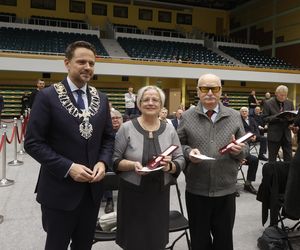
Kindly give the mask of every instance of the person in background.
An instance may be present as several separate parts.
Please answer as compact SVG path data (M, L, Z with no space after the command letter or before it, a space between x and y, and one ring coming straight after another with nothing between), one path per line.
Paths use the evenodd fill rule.
M164 249L169 239L169 234L170 184L171 180L179 175L180 171L184 169L185 163L177 133L173 125L159 121L158 115L164 104L165 98L164 92L159 88L155 86L145 86L138 91L137 98L137 105L141 112L141 116L123 124L116 134L116 140L113 158L114 165L114 169L120 176L117 210L117 231L116 242L122 249L139 250L153 250ZM177 145L178 147L170 156L164 156L161 162L162 169L150 172L141 172L141 169L150 161L172 145Z
M115 109L110 111L111 116L113 131L116 134L123 122L122 114L117 110L116 111ZM106 201L106 205L104 211L105 213L109 213L114 212L114 211L113 192L110 190L106 190L108 191L105 191L103 196L103 200ZM113 171L112 167L108 170Z
M2 111L4 107L4 99L2 95L0 95L0 126L1 124L1 117Z
M255 135L249 140L254 143L259 141L260 145L258 156L258 159L261 160L266 161L269 159L265 156L267 149L267 141L266 137L260 135L259 129L257 124L254 118L249 116L249 111L247 107L242 107L240 108L240 112L242 119L244 128L246 133L249 132L251 132Z
M269 162L274 162L276 160L280 146L283 151L283 155L284 161L291 161L292 157L291 132L289 128L290 122L286 119L282 119L277 117L278 114L285 111L289 111L294 110L293 102L287 99L288 91L288 87L284 85L279 85L276 89L274 97L273 97L264 104L263 115L265 121L268 125L268 129L267 138L268 146Z
M233 144L229 152L221 155L218 150L229 144L234 140L244 135L245 133L239 112L223 105L220 100L222 90L221 81L218 76L211 74L203 74L198 81L198 96L200 100L197 106L184 112L181 121L177 130L182 146L187 165L185 170L186 188L186 204L187 208L192 249L219 250L233 250L233 237L232 233L234 225L236 206L236 186L238 169L240 162L247 156L249 149L247 145L243 143ZM202 160L196 157L202 154L216 159L214 160Z
M25 115L25 110L27 110L30 106L30 94L29 92L25 92L21 99L21 104L22 106L21 111L21 115Z
M163 122L167 123L172 124L171 119L167 118L168 114L168 109L167 109L164 107L160 110L159 115L159 119Z
M256 122L258 126L259 132L261 136L264 136L264 133L267 132L267 125L265 123L264 119L262 115L262 111L260 106L258 106L255 108L255 112L253 116L253 117Z
M171 120L172 123L176 130L177 130L177 128L180 123L181 117L183 112L184 112L180 107L176 112L175 116L176 116L175 118Z
M29 108L32 109L35 98L37 94L37 92L38 94L40 90L44 89L45 85L45 81L42 79L37 79L37 83L36 84L37 88L31 92L30 96L29 97Z
M270 92L266 92L265 94L265 98L261 100L260 105L260 106L263 111L263 108L265 104L265 102L269 100L271 97L271 96Z
M130 118L136 114L136 109L135 105L136 101L136 96L133 92L133 87L129 87L128 90L128 92L124 94L125 102L125 115L128 115Z
M253 116L254 115L254 111L255 107L259 105L259 103L256 97L255 89L254 91L253 89L248 97L249 114L251 116Z
M93 77L96 54L96 50L90 43L83 41L77 41L72 43L66 48L64 64L68 72L67 78L40 91L34 102L26 132L24 145L26 152L41 164L36 190L37 195L36 199L41 205L43 228L47 234L45 248L46 250L67 249L71 240L71 249L86 250L91 249L94 236L97 217L103 193L102 180L105 175L106 170L111 164L114 142L114 136L107 96L88 84Z
M224 95L222 99L222 104L227 107L229 106L229 99L226 93L224 93Z

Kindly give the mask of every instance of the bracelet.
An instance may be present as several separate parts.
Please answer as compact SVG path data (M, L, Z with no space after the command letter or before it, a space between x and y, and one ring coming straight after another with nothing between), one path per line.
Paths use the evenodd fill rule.
M168 163L169 167L169 170L166 172L171 172L173 169L172 165L173 167L172 162L170 162Z

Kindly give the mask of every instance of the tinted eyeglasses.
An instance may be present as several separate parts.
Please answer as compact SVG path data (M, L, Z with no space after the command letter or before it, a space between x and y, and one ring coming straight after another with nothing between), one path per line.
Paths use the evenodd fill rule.
M213 93L218 93L221 89L221 87L220 86L210 87L199 87L201 86L198 87L201 92L204 93L208 93L210 89L212 92Z

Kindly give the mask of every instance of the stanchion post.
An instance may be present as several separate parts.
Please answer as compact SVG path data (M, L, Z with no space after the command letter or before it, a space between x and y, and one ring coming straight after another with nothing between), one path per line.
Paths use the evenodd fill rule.
M15 131L14 138L14 160L9 162L8 163L9 166L18 166L23 164L23 161L19 161L17 158L17 148L18 138L17 131ZM13 129L17 130L17 118L14 118L14 127Z
M7 125L3 124L2 126L3 130L4 142L3 141L2 152L2 169L1 173L2 175L0 181L0 187L3 187L8 186L14 184L14 181L6 178L6 131Z
M23 115L20 116L21 122L21 135L22 139L21 137L20 149L17 153L21 155L27 154L26 153L24 147L24 138L23 129L24 123L24 119ZM25 118L27 114L27 110L25 110ZM25 129L24 132L25 134Z

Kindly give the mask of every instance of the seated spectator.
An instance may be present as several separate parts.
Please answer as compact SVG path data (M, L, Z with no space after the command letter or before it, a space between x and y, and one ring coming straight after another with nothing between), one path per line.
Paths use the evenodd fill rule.
M159 115L159 119L163 122L167 123L172 124L171 120L167 118L168 114L168 109L167 109L164 107L163 107L160 112Z
M251 193L255 195L257 194L257 190L252 186L252 182L255 181L257 172L258 166L259 161L257 157L251 154L249 154L242 162L241 164L246 165L248 165L248 168L246 180L244 186L244 190Z
M267 147L267 141L266 137L260 135L257 123L255 122L254 118L249 116L249 111L247 107L242 107L240 110L240 112L242 119L245 131L246 132L251 132L255 135L249 140L252 142L260 142L260 145L258 157L259 160L267 161L268 159L264 154L266 153Z
M117 110L113 109L113 111L111 108L111 113L110 111L112 121L112 125L114 133L116 133L122 124L123 123L123 119L121 113ZM103 196L103 200L106 201L106 205L104 211L105 213L109 213L114 212L114 205L113 198L113 194L111 190L106 190L108 191L105 191ZM108 170L112 172L112 169L110 169Z
M256 122L258 126L259 131L261 136L264 136L264 133L267 132L267 125L264 120L262 114L262 112L261 107L257 106L255 109L253 117Z
M229 105L229 99L226 93L224 93L224 95L222 99L222 102L224 106L228 107Z
M176 112L175 116L176 114L176 117L170 121L172 122L172 123L176 130L180 122L183 111L180 107Z

